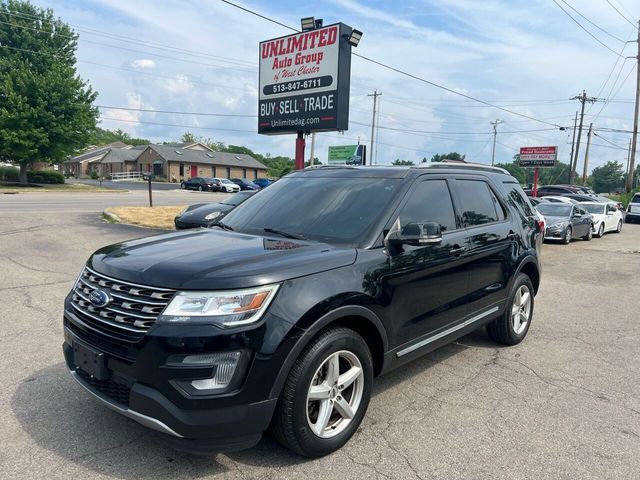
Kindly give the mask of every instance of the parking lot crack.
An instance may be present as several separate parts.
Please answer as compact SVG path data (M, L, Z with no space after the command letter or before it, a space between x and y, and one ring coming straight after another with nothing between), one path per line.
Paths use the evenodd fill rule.
M27 270L40 273L50 273L59 275L63 275L69 278L73 278L74 277L67 272L53 271L55 270L40 269L25 264L20 262L13 258L7 255L0 255L0 258L4 258L18 266Z

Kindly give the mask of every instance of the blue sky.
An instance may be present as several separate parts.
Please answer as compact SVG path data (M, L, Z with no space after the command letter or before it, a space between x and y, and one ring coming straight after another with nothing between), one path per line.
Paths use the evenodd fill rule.
M240 4L291 26L298 26L301 17L312 15L329 23L341 21L365 32L357 52L455 90L556 125L570 126L580 103L568 99L586 89L588 94L614 100L587 106L586 125L593 120L595 128L631 130L635 79L634 59L622 59L592 39L550 0L414 0L401 2L348 0L266 2L237 0ZM215 0L36 0L38 6L50 8L79 31L78 72L100 93L96 103L102 106L102 126L159 141L176 140L187 130L223 143L245 145L258 152L294 156L294 136L259 136L255 117L219 117L119 110L107 107L243 115L257 114L258 42L290 33L284 28ZM417 161L437 153L460 151L473 161L491 163L491 121L500 118L496 162L510 161L520 146L558 145L561 160L568 161L571 134L545 124L487 107L353 57L349 131L318 134L315 155L325 161L328 145L369 143L372 101L366 94L381 90L379 125L375 158L382 165L399 158ZM597 30L560 0L561 4L606 45L623 56L636 55L637 44L619 41L634 38L634 28L604 0L566 0L569 4L608 33ZM589 162L594 167L612 159L625 163L629 134L596 130ZM624 15L634 20L640 18L640 4L631 0L610 0Z

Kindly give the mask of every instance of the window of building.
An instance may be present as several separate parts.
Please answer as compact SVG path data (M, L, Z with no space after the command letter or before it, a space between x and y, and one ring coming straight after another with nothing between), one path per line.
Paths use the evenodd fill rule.
M226 167L226 178L230 178L231 176L231 171L230 167Z
M242 169L242 174L243 178L247 178L247 169L245 168Z
M254 169L253 173L254 179L258 179L258 170L256 169Z
M414 191L400 213L400 222L402 227L409 223L426 223L431 222L440 224L442 232L456 230L456 223L454 210L446 180L428 180L420 183Z
M179 176L183 177L184 175L184 169L185 165L182 163L180 163L179 168Z
M216 166L212 166L211 169L211 176L215 178L216 176L217 178L216 170Z

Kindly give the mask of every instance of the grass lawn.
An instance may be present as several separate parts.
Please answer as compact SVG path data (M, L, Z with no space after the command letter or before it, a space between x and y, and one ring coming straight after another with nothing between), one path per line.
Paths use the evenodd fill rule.
M120 192L125 192L125 190L116 189L104 187L101 188L97 186L76 183L54 184L35 184L21 185L16 183L0 182L0 193L49 192L101 192L105 193Z
M121 223L125 223L147 227L172 230L174 229L174 218L186 205L180 206L139 207L113 207L106 210L117 216Z

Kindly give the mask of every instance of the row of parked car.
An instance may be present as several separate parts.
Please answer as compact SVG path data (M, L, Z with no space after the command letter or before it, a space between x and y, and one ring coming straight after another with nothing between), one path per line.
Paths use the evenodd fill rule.
M624 208L622 203L598 195L587 187L564 185L547 185L537 190L537 197L529 199L545 223L545 240L558 241L568 245L573 239L591 240L595 236L599 238L605 234L611 232L619 233L625 220ZM631 222L640 216L640 194L635 194L627 208L626 221ZM531 190L526 192L531 195Z
M244 178L236 178L232 179L205 177L194 177L187 180L183 180L180 185L182 189L189 190L235 193L241 191L257 191L270 185L274 181L264 178L252 180Z

